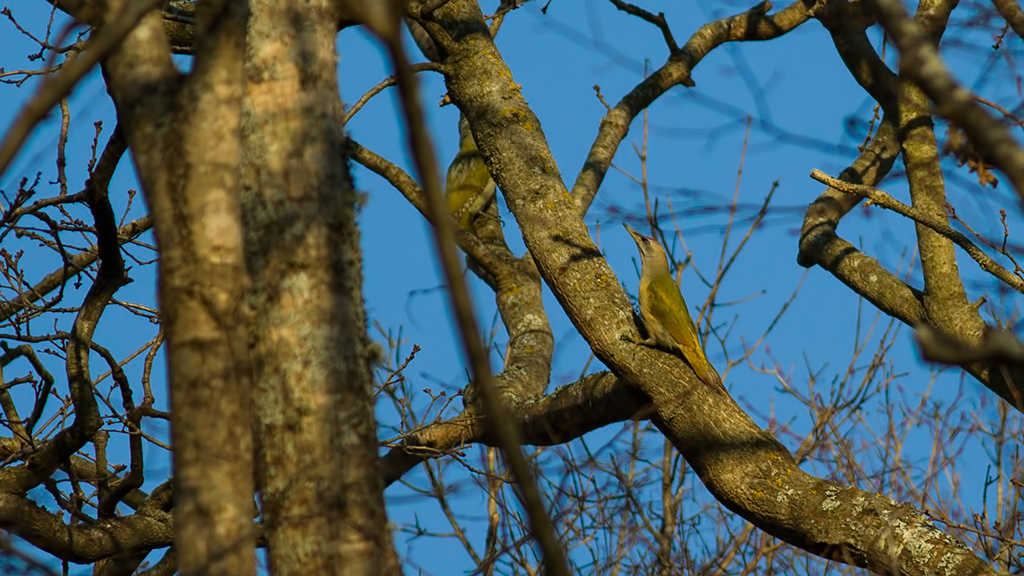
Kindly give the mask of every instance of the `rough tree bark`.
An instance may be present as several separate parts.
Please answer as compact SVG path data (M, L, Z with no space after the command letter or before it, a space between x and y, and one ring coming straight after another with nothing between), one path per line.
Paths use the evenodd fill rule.
M182 574L246 574L255 572L250 375L244 300L247 287L239 202L241 147L241 120L246 13L243 2L201 2L196 14L196 57L193 72L183 78L172 62L160 11L149 14L106 62L103 69L153 218L160 254L160 299L167 339L172 421L175 545ZM114 1L103 14L108 20L129 4Z
M253 283L250 301L253 317L250 334L253 348L260 491L271 573L278 574L337 573L374 575L399 572L384 511L383 488L377 469L376 428L372 403L370 362L362 295L362 267L355 221L356 199L345 158L337 73L335 2L325 1L302 3L252 0L246 68L244 212L247 262Z

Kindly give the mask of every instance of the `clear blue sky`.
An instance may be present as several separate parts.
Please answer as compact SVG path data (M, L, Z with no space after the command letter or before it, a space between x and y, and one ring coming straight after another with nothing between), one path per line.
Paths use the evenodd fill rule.
M804 209L823 189L807 176L814 167L834 175L854 158L872 105L842 66L827 33L813 20L784 38L766 43L717 48L694 72L695 88L675 88L651 107L647 170L653 198L675 206L692 261L705 275L713 271L721 250L727 213L707 208L727 205L736 190L747 115L754 117L737 197L748 216L778 180L772 212L720 288L715 326L732 325L728 353L739 356L743 340L752 344L803 280L797 299L764 344L743 364L723 375L730 391L762 426L769 415L805 434L809 425L806 411L780 389L775 363L796 390L806 391L809 370L820 373L819 388L844 374L856 339L860 312L862 339L876 312L822 269L805 270L796 264L797 236ZM575 179L605 110L594 94L594 84L611 105L642 79L645 67L658 68L668 55L660 35L652 26L618 12L607 2L553 2L545 16L536 1L509 15L497 40L500 50L541 124L567 185ZM406 373L413 390L463 387L465 368L439 276L427 225L396 191L367 170L355 166L356 185L370 196L360 216L365 260L365 295L370 319L403 336L406 352L415 342L423 349ZM639 186L612 169L587 220L614 270L630 292L636 291L635 247L620 226L623 212L640 215L644 201ZM897 215L860 207L843 220L839 233L892 269L914 256L912 228ZM990 413L994 394L952 369L933 382L931 369L918 361L907 329L903 328L890 355L900 388L909 403L934 386L940 399L964 385L963 412L986 402ZM113 128L112 108L96 72L70 98L75 117L68 149L73 186L81 184L95 120ZM389 74L383 55L367 35L351 28L339 35L341 96L349 104ZM409 169L408 157L392 91L375 98L350 124L351 135L365 146ZM473 566L454 539L411 538L399 532L395 546L427 574L454 574ZM551 387L575 380L588 358L588 350L548 293L547 307L557 343ZM458 110L433 106L446 92L439 74L422 73L422 92L442 169L456 152ZM57 124L56 114L33 138L0 183L3 191L12 191L21 177L43 169L43 181L54 179L53 154ZM747 8L701 1L694 3L647 2L647 9L664 11L680 44L702 23ZM386 493L392 523L417 524L441 532L450 531L435 503L414 498L408 489L395 484ZM1011 232L1023 224L1005 186L984 203L969 201L963 192L951 193L960 214L989 235L1001 230L993 204L1011 212ZM979 81L977 52L958 48L947 52L964 82L995 98L1008 95L1006 84ZM152 337L152 328L132 323L140 332L120 330L122 318L105 317L99 338L124 353ZM461 485L452 497L461 512L482 518L483 494L453 465L451 480ZM18 59L33 49L4 21L1 37L6 69L39 65ZM6 130L17 108L38 84L33 80L20 89L0 84L0 99L9 103L0 124ZM615 160L618 167L638 176L640 164L631 147L642 143L639 118ZM40 31L50 5L33 0L12 9L23 26ZM142 270L119 296L154 303L151 272ZM473 279L478 316L488 329L494 314L493 298L482 283ZM964 477L960 497L978 510L985 466L978 466L977 477ZM684 293L693 308L702 303L709 289L688 269L683 278ZM165 479L169 461L153 448L146 466L150 487ZM123 161L111 191L137 187L129 164ZM933 439L922 435L906 446L926 460ZM514 223L502 206L508 239L517 253L523 253ZM973 262L960 254L961 273L974 280L986 279ZM897 179L883 188L906 201L905 186ZM613 426L588 437L599 444L622 428ZM720 348L709 349L709 360L721 367L724 357ZM425 475L417 468L405 480L425 486ZM978 298L987 284L968 284L969 298ZM391 407L381 404L378 418L394 423ZM40 262L29 271L48 273L55 263ZM741 222L728 247L734 247L747 229ZM165 401L161 371L153 389ZM476 530L473 543L482 546L484 530ZM827 476L837 472L818 466L812 471ZM496 335L497 348L504 350L504 332ZM792 450L797 446L791 437L779 438ZM137 380L140 360L128 372ZM968 38L981 47L991 40ZM997 304L1016 310L1014 300ZM884 317L870 340L876 342ZM960 183L972 179L961 169ZM588 371L604 369L593 361ZM167 430L151 430L166 439Z

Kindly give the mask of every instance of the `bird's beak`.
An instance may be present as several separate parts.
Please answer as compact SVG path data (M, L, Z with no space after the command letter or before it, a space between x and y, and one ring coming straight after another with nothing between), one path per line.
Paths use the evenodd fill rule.
M626 230L631 236L635 243L639 245L640 241L640 234L637 232L626 223L623 223L623 225Z
M623 225L626 230L631 236L635 243L637 244L638 248L642 249L643 244L641 240L648 237L638 232L627 224L623 222Z

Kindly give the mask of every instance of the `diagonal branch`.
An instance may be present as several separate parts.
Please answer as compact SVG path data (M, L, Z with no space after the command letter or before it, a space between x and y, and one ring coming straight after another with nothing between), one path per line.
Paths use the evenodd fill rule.
M393 163L349 138L347 142L348 156L357 162L385 179L406 198L406 200L430 222L434 224L435 220L429 209L424 191L409 174ZM460 228L455 228L455 243L468 255L474 259L485 271L495 277L508 277L511 253L505 250L498 254L474 235Z
M590 375L522 406L513 413L523 433L523 444L537 446L550 446L565 443L604 426L634 418L644 418L649 414L645 409L649 402L632 387L608 371ZM487 431L480 418L469 415L462 415L451 420L435 423L407 435L382 458L382 472L389 486L423 460L442 456L463 445L477 443L498 447L497 439Z
M572 194L579 206L580 213L585 215L593 201L621 143L628 133L630 124L636 116L669 90L677 85L692 87L691 72L706 55L723 43L737 41L760 41L772 39L785 34L809 19L814 0L797 0L776 14L766 15L772 4L766 0L747 11L703 25L695 32L681 49L671 55L664 65L646 78L611 108L602 120L595 140L572 189Z
M663 13L654 14L643 9L633 4L619 0L610 0L613 5L619 10L631 15L635 16L656 26L662 33L671 55L679 52L679 48Z
M1005 19L1007 23L1021 39L1024 39L1024 12L1019 4L1014 0L993 0L993 3L998 11Z
M947 238L960 247L973 259L978 263L979 267L1019 292L1024 292L1024 280L1002 267L964 234L954 229L947 223L939 220L913 207L900 202L885 192L873 187L848 183L830 176L816 169L810 173L810 177L832 188L848 194L853 194L860 198L865 196L874 204L902 215L931 229Z
M904 76L914 81L936 105L936 113L960 126L974 145L1000 169L1006 174L1020 198L1024 203L1024 151L1005 127L989 115L968 90L955 81L940 58L936 46L929 40L929 34L923 26L908 15L902 4L897 0L869 0L878 15L880 23L891 36L901 53L901 71Z
M53 291L62 286L97 261L98 257L98 244L95 244L70 257L62 267L48 274L30 288L8 300L0 302L0 322L5 321L27 309ZM123 226L118 229L118 242L122 245L133 241L152 228L152 217L146 215Z

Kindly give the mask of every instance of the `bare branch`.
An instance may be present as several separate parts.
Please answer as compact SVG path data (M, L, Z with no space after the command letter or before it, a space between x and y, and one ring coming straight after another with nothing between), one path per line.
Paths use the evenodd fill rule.
M0 492L0 526L59 559L80 564L97 561L125 551L137 551L169 546L172 541L172 525L170 515L152 509L119 518L115 521L87 524L67 525L58 515L50 513L21 496Z
M1020 198L1024 203L1024 152L1005 127L986 113L970 92L955 81L942 62L934 45L929 38L928 33L920 23L911 18L898 0L868 0L876 9L879 20L901 50L901 70L904 75L914 81L935 104L937 113L960 126L979 150L992 159L993 163L1006 174Z
M0 321L5 321L31 307L35 303L76 276L97 261L99 252L98 243L73 255L61 268L50 273L30 288L22 293L8 300L0 302ZM151 216L147 215L125 225L118 229L118 242L122 245L133 241L152 228L153 222Z
M1024 39L1024 12L1015 0L993 0L993 3L1001 15L1005 18L1007 23L1021 39Z
M898 201L890 195L874 187L849 183L831 177L816 169L810 173L811 178L840 191L860 197L866 196L874 204L902 215L926 226L947 238L959 246L973 259L978 263L980 268L1007 284L1018 291L1024 293L1024 280L1009 271L997 263L967 237L949 225L915 208Z
M622 141L626 137L631 123L638 114L670 89L679 84L690 87L695 85L690 76L693 69L710 52L722 44L734 41L760 41L772 39L785 34L809 19L814 0L798 0L772 16L766 15L772 4L766 0L747 11L703 25L696 31L679 51L672 54L664 65L646 78L611 108L602 120L598 134L571 191L583 215L587 212Z
M141 2L133 2L130 8L124 11L91 38L85 51L44 82L19 113L17 119L10 128L0 144L0 176L4 173L32 130L60 100L64 98L83 77L127 36L147 13L164 3L164 0L146 0Z
M915 329L915 335L925 360L946 364L957 365L985 362L1024 364L1024 344L1010 333L1002 330L987 330L980 346L969 346L964 344L962 340L954 338L936 330L927 324L921 323Z
M396 85L396 80L395 76L390 76L379 83L369 90L355 102L343 116L343 124L347 125L356 114L375 96L387 88ZM413 72L430 71L445 73L446 67L440 64L432 62L413 64L411 66Z
M547 446L562 444L599 428L632 418L645 419L651 414L647 400L628 384L607 371L590 375L521 406L514 414L523 433L524 445ZM490 446L500 446L500 440L488 431L480 415L464 414L454 419L429 425L390 442L400 442L400 446L392 448L382 459L382 468L386 483L391 485L424 459L441 457L466 444L480 443Z
M675 40L664 16L664 13L660 12L656 15L649 12L633 4L620 0L610 0L613 5L618 9L631 15L635 16L652 24L659 28L663 35L670 52L673 55L679 52L679 48Z

